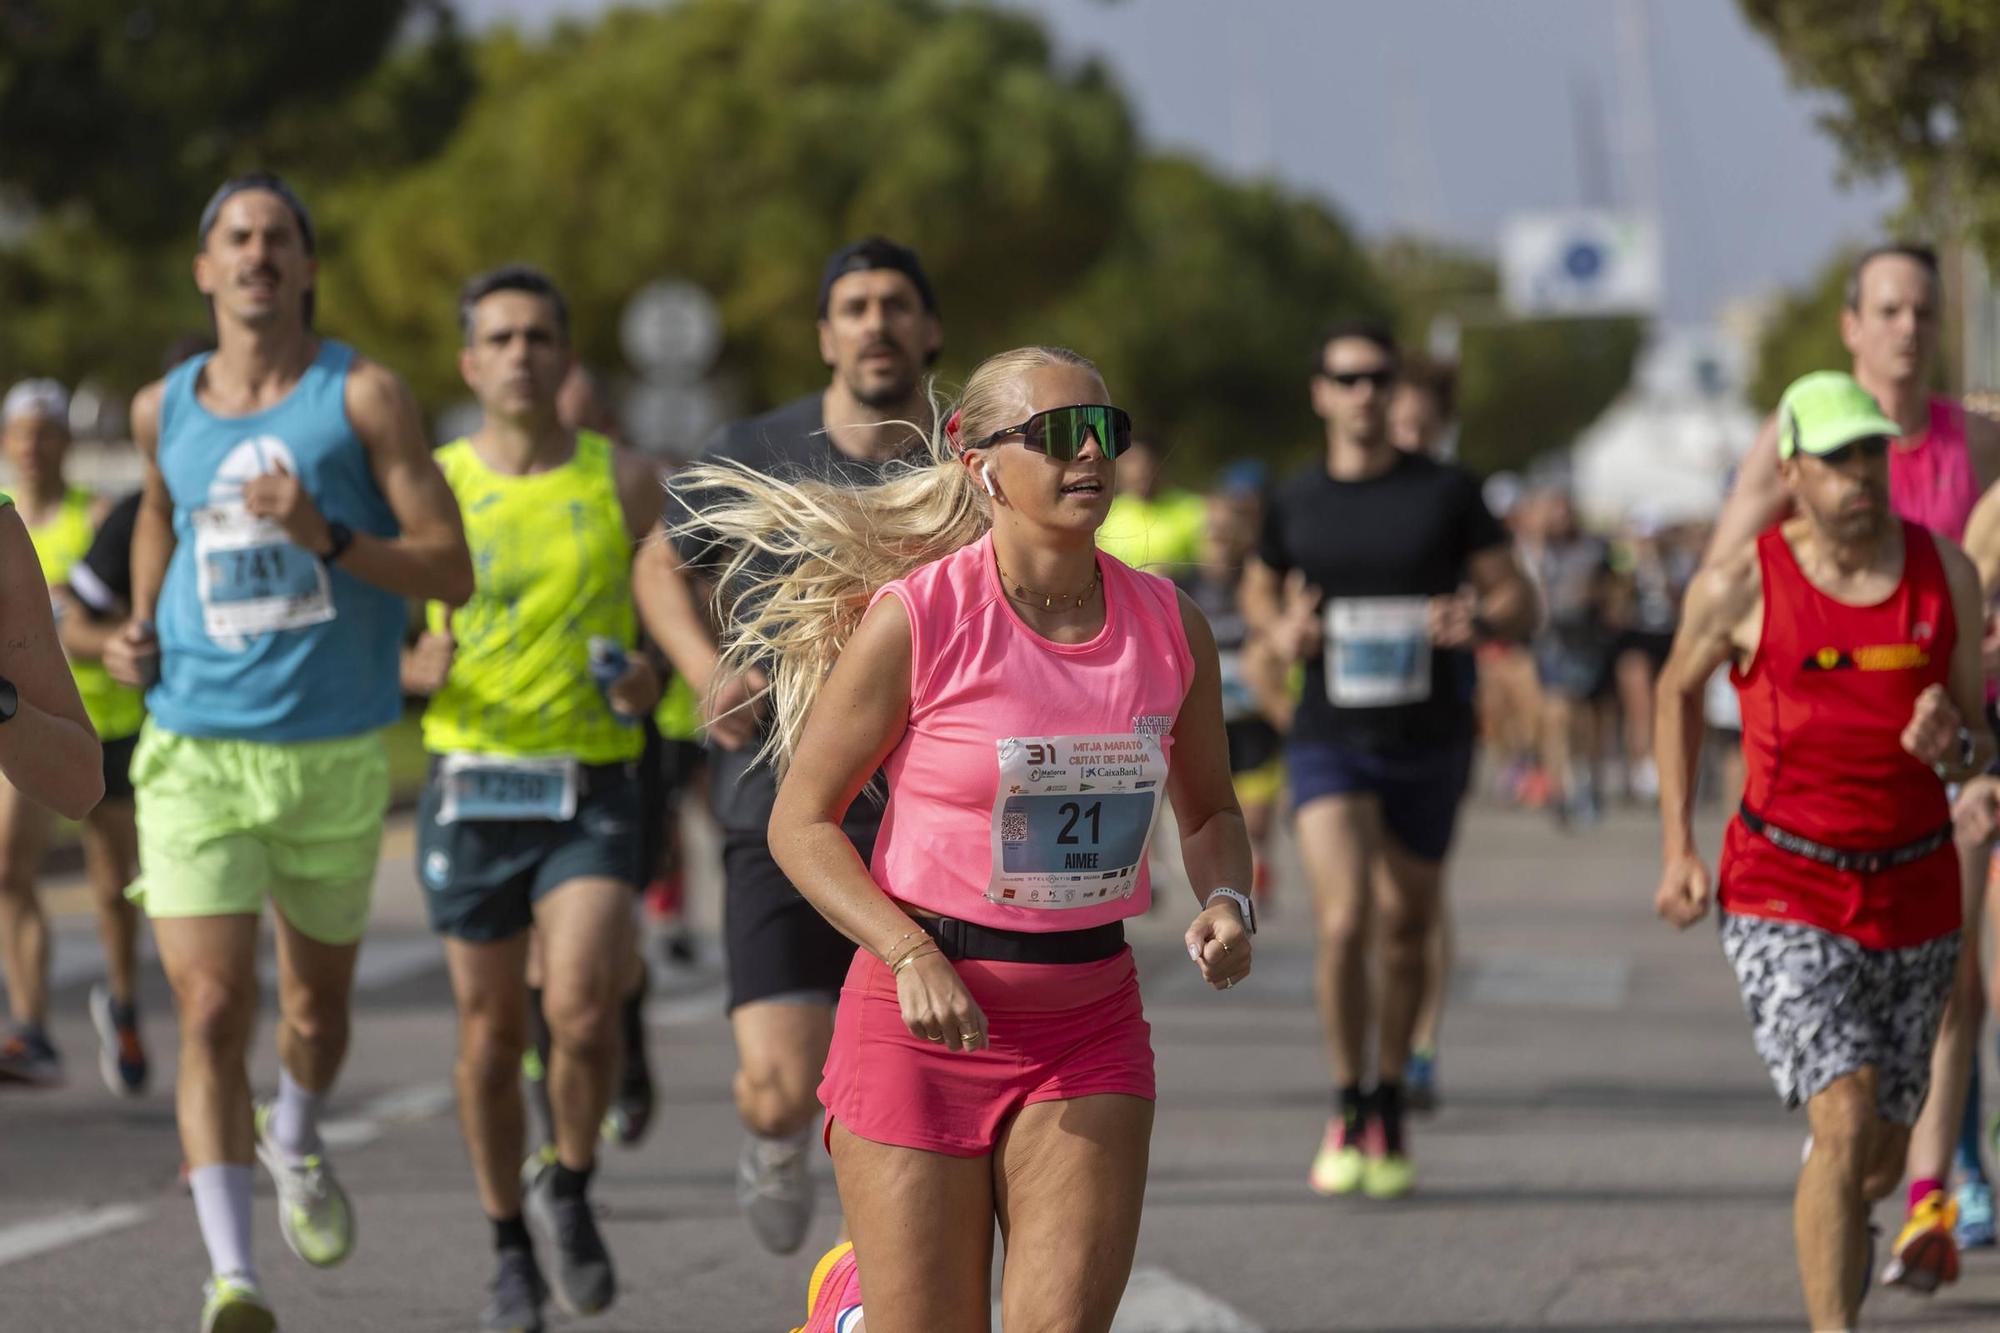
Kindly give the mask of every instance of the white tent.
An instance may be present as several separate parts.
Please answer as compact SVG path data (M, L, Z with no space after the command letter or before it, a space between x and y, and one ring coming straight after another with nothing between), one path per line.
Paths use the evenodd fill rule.
M1753 441L1760 422L1740 396L1736 354L1722 334L1705 331L1670 331L1655 338L1642 353L1631 385L1577 440L1571 452L1570 471L1576 504L1587 525L1610 528L1637 511L1664 525L1708 520L1718 512L1736 465Z

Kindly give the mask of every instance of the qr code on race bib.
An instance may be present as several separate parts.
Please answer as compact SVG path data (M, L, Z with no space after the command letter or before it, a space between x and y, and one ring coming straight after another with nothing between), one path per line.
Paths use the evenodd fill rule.
M1029 822L1026 812L1005 812L1002 817L1001 837L1004 842L1018 843L1027 841L1029 834Z

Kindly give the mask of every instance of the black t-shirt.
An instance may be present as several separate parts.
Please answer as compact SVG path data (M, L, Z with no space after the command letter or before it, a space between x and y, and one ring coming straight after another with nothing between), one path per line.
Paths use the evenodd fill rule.
M66 580L72 591L93 615L107 618L117 615L131 600L131 552L137 515L143 494L135 492L122 500L109 511L99 526L87 552L71 569Z
M723 427L703 451L702 463L729 459L771 476L790 480L809 479L856 487L880 483L887 464L854 459L838 451L824 429L822 395L816 392L759 417L735 421ZM710 780L714 815L727 832L764 834L776 796L775 773L766 765L751 766L759 741L733 752L710 743ZM703 532L674 531L675 548L689 570L713 580L720 577L731 553L718 541ZM669 486L666 521L672 531L703 511L712 500L711 494L694 487ZM872 835L881 818L880 799L865 791L854 801L846 821L850 829ZM752 580L776 572L775 562L756 557L747 571Z
M1506 534L1486 506L1477 480L1465 469L1424 456L1399 453L1388 471L1367 480L1337 481L1320 464L1282 484L1268 506L1258 552L1261 562L1281 576L1296 568L1322 593L1321 612L1327 631L1325 650L1310 659L1293 735L1296 739L1382 751L1470 743L1473 726L1473 661L1465 650L1424 649L1423 599L1454 592L1464 584L1472 555L1507 543Z

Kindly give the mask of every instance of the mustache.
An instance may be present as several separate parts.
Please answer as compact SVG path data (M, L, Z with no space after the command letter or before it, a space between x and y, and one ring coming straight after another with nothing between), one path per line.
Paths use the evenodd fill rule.
M281 277L274 266L263 265L255 268L246 270L239 274L237 281L241 284L254 279L264 279L275 282Z

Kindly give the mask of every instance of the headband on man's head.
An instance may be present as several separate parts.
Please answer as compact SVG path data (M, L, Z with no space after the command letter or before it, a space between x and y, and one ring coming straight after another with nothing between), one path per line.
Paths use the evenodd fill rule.
M232 177L219 186L203 209L198 226L197 245L205 247L209 235L217 221L221 207L234 195L251 190L265 191L277 195L287 206L300 230L305 251L309 255L316 254L316 232L309 212L296 194L283 179L273 173L258 171Z

